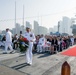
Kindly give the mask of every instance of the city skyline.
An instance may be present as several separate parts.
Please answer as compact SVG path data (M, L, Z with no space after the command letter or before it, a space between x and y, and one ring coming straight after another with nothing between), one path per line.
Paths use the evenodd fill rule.
M75 15L76 7L75 2L76 4L76 0L31 0L33 1L29 0L7 0L6 1L4 0L0 0L0 12L1 10L0 15L0 26L1 24L0 30L5 30L3 29L10 28L10 29L13 28L15 25L15 21L14 23L15 17L15 1L16 1L16 16L17 20L16 23L20 23L21 26L23 23L23 18L22 20L23 16L23 5L25 6L24 21L29 21L33 26L33 22L34 20L38 21L39 25L41 26L48 27L46 28L55 27L53 26L57 25L58 21L62 19L63 16L66 16L70 18L74 16Z
M47 35L45 34L50 34L51 32L54 33L59 32L60 34L65 33L70 34L68 35L72 35L72 26L74 25L76 18L75 17L71 18L71 19L65 16L65 17L62 18L62 20L58 21L58 24L52 28L47 29L49 28L42 26L39 25L38 21L34 21L33 24L35 26L32 27L31 23L28 21L26 21L26 23L25 28L22 24L22 26L18 23L17 22L15 28L11 29L11 31L14 35L15 34L17 33L19 36L21 30L23 34L25 31L25 29L28 25L31 29L31 31L32 31L36 34L34 35L42 34ZM5 34L5 30L1 32L3 33L1 34ZM59 30L58 28L59 25ZM66 27L67 25L67 29Z

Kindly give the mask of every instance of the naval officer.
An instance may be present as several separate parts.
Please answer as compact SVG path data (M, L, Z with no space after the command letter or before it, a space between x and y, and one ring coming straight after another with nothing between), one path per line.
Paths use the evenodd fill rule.
M10 50L10 54L11 53L14 51L12 47L12 34L9 29L8 27L6 30L6 34L5 38L6 36L5 47L5 52L3 53L7 53L8 51L8 46Z
M26 55L26 60L27 64L32 65L32 52L33 44L36 39L34 34L35 33L31 32L31 29L28 25L26 28L26 31L24 35L22 36L28 39L29 43L29 47L27 48Z

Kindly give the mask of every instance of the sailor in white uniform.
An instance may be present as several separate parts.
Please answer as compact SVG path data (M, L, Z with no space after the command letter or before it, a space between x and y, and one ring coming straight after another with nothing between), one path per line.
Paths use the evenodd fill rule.
M32 65L32 52L33 44L36 39L34 33L32 33L30 27L28 25L26 28L26 31L24 35L22 36L26 38L27 38L29 42L29 46L26 52L26 60L27 64Z
M10 50L10 53L13 52L12 43L12 34L7 27L6 31L6 35L5 38L6 36L5 47L5 53L9 52L8 51L8 46Z
M39 41L37 47L37 52L41 52L40 53L45 51L44 48L46 40L44 36L43 35L42 33L40 40L39 38Z
M74 44L74 37L72 35L70 39L71 39L72 47Z

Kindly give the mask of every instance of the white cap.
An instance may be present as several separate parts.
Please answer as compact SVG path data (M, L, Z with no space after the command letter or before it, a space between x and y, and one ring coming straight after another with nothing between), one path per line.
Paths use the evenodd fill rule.
M25 27L31 29L31 27L29 26L27 26Z

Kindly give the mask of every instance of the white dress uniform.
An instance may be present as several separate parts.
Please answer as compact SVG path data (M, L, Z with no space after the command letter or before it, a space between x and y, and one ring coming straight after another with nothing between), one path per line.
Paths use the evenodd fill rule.
M39 40L37 47L37 52L43 52L45 50L43 50L45 45L46 39L43 37L42 36Z
M74 39L75 38L71 37L72 47L74 44Z
M32 52L33 44L36 39L34 33L30 32L25 32L25 34L23 36L29 40L29 46L26 52L26 62L31 65L32 63ZM32 43L31 41L32 39Z
M12 34L9 30L7 33L6 31L6 35L5 48L5 52L9 51L8 50L8 46L11 52L12 50L13 52L12 43Z

